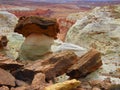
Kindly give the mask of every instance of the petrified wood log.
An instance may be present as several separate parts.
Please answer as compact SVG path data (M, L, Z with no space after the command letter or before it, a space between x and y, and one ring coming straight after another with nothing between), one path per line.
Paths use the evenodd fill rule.
M46 78L47 80L52 79L57 76L61 75L67 72L68 68L70 68L74 63L75 65L76 60L77 62L77 57L73 52L67 51L63 51L65 52L56 53L58 54L53 54L52 56L45 60L41 60L35 61L32 65L28 65L26 68L27 70L31 70L37 72L41 72L45 74L46 76Z
M100 52L96 51L98 50L93 49L91 50L79 58L78 57L78 61L72 66L68 69L67 74L69 76L72 78L78 78L83 77L96 70L102 65L101 56Z

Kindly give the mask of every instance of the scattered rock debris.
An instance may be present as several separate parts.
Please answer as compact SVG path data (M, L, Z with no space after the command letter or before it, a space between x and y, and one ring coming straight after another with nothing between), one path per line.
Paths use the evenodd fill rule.
M90 73L96 70L102 65L100 55L100 53L94 49L93 49L82 55L84 56L78 57L74 52L70 51L64 51L52 54L52 55L48 57L43 60L29 61L26 60L26 63L21 61L12 60L8 58L1 54L0 55L0 60L1 58L0 65L0 76L1 74L0 81L0 89L3 90L62 90L60 89L69 90L82 90L86 89L81 86L84 86L82 81L77 80L75 80L79 78L74 76L77 75L80 75L80 73L81 72L81 76L79 77L83 78L83 75L86 76ZM75 75L70 74L70 75L68 74L70 78L66 81L65 82L55 83L54 81L56 77L69 72L75 71L76 69L78 72L75 73ZM97 85L95 85L89 84L90 88L92 88L96 86L97 88L101 88L102 87L97 87ZM76 66L76 68L72 68L75 64ZM94 64L90 64L94 62ZM81 64L77 64L80 63L81 61ZM79 70L82 70L80 72L79 71ZM84 67L81 69L80 68ZM97 68L96 66L97 64ZM94 66L94 70L93 68ZM73 78L75 79L72 79Z

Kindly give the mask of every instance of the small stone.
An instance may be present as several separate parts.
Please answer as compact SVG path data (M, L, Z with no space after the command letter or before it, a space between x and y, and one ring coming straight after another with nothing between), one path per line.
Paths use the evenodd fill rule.
M101 89L97 87L93 87L93 89L91 90L101 90Z
M15 86L15 78L8 72L0 68L0 85L4 85Z
M2 86L1 88L0 86L0 90L8 90L10 89L6 86Z
M12 88L10 89L13 90L27 90L27 88L23 86L22 87Z

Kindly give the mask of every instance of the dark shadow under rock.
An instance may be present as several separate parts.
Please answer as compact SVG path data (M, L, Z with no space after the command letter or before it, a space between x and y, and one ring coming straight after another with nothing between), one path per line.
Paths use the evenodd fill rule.
M35 72L30 70L19 70L17 71L13 73L12 73L15 78L19 80L23 81L28 84L31 84L35 74Z

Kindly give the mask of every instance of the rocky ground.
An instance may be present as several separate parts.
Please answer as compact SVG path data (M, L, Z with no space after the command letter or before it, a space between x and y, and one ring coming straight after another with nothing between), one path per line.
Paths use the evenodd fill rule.
M112 6L108 7L98 7L90 12L85 16L84 15L79 17L80 13L76 14L73 14L68 17L68 21L65 18L65 22L67 21L67 28L65 32L66 37L61 38L66 42L57 43L56 47L58 51L51 53L47 54L44 59L39 59L34 61L28 60L19 60L18 56L19 54L20 48L24 41L27 36L23 37L23 35L13 32L15 27L18 22L18 18L14 15L7 12L0 12L0 18L2 23L0 33L1 31L0 42L0 76L1 74L0 81L0 90L119 90L120 88L120 32L120 15L120 10L119 6ZM37 23L41 26L33 26L38 30L42 30L45 29L45 25L54 25L54 23L48 20L48 21ZM56 33L52 36L50 32L40 31L40 34L48 34L49 37L56 38ZM80 54L76 54L77 49L82 52L85 51L84 53ZM25 23L22 30L27 30L25 25L28 25ZM56 26L57 25L47 28L52 31L51 27L56 27ZM66 82L59 82L58 79L62 80ZM79 46L74 46L68 43L74 44ZM68 44L67 49L64 46ZM27 26L31 28L31 24ZM36 51L32 50L31 52L33 53ZM54 28L54 31L59 30ZM37 25L36 24L36 22L31 23ZM68 51L64 51L64 49L67 50ZM61 20L60 23L64 20ZM80 48L80 46L84 48ZM44 41L44 39L41 40ZM57 47L60 46L62 47Z

